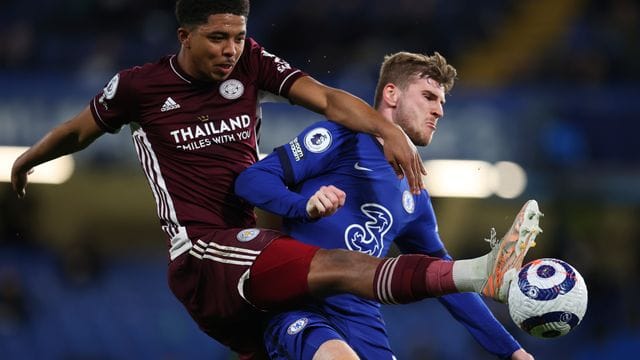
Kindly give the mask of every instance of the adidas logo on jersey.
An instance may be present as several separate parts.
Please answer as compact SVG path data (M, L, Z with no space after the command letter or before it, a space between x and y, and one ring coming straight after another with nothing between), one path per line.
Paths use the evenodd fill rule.
M168 97L165 101L161 109L161 112L164 112L180 108L180 105L174 101L171 97Z

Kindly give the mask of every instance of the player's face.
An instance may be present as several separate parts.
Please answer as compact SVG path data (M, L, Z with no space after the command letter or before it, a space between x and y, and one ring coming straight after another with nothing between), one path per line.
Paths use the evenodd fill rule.
M418 146L427 146L431 141L437 127L438 120L443 116L444 112L443 108L445 101L445 95L444 88L436 81L430 78L420 78L411 82L404 90L400 89L400 94L394 116L395 122L402 127L414 144Z
M188 61L186 72L199 79L218 81L225 80L233 70L243 51L246 34L246 17L230 14L215 14L209 16L208 22L189 31L182 40L183 50Z

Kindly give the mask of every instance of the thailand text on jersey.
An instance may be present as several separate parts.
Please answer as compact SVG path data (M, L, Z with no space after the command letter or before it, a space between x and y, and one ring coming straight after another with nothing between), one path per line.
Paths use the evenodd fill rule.
M196 238L211 230L235 227L252 227L255 221L252 206L234 195L233 186L237 174L257 160L257 142L260 123L260 97L266 92L286 98L293 82L305 74L278 57L269 53L251 38L246 40L244 52L227 80L219 82L203 82L190 77L178 65L175 55L165 57L156 62L122 71L115 75L100 93L94 97L90 105L95 121L107 132L116 132L125 124L130 123L136 151L155 198L162 227L171 240L171 259L187 250L189 239Z

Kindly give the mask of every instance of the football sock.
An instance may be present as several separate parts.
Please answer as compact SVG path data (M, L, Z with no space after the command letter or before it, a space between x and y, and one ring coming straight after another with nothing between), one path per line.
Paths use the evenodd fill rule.
M473 292L480 293L482 290L487 280L487 264L488 254L480 257L471 259L459 260L455 261L453 268L453 281L457 289L461 292Z
M377 300L386 304L401 304L413 302L421 299L459 292L453 281L452 270L454 262L422 255L402 255L397 257L385 259L377 267L374 278L374 295Z

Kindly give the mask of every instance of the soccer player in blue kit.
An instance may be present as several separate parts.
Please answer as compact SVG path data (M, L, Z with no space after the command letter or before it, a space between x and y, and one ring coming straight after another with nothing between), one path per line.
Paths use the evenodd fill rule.
M277 148L267 157L241 173L235 184L236 193L258 207L284 217L283 230L295 238L313 245L331 249L346 249L384 258L394 240L403 254L422 254L451 260L439 236L435 214L427 190L423 189L419 195L412 194L406 180L399 180L383 156L381 139L367 134L354 132L334 122L324 121L310 126L289 143ZM380 303L349 294L338 294L316 301L295 310L282 312L272 317L265 331L265 343L271 359L394 359L380 311ZM373 105L382 115L400 125L416 146L428 146L443 112L446 95L454 84L456 71L438 52L431 56L400 52L384 58ZM533 359L494 317L477 293L449 294L438 298L456 320L461 323L484 349L500 358ZM383 303L402 303L401 299L383 296ZM388 268L396 264L389 260ZM334 343L336 347L325 346Z

